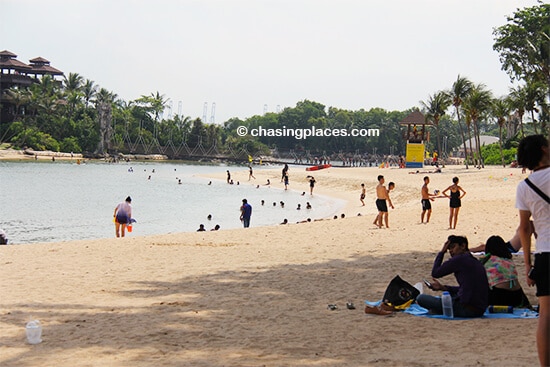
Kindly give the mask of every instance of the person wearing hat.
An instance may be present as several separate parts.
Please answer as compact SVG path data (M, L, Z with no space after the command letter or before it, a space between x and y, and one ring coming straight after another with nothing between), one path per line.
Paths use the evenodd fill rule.
M125 237L125 233L127 225L129 224L132 217L132 210L131 203L132 199L129 195L125 200L125 201L117 205L114 211L114 216L116 237Z
M243 199L242 202L243 204L240 209L241 211L240 219L243 223L244 228L248 228L250 224L251 212L252 214L252 208L250 204L248 204L247 199Z

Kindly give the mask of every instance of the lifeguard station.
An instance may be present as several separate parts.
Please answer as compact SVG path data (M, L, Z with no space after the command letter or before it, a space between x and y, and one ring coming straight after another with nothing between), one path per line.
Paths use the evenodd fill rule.
M407 141L406 148L405 168L422 168L425 155L425 142L429 140L429 133L427 130L427 126L433 125L429 122L426 122L424 115L419 111L415 111L411 113L400 122L400 125L407 126L407 130L403 138Z

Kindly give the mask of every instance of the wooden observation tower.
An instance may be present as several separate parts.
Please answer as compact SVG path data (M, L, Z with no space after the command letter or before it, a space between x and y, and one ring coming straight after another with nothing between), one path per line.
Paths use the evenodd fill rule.
M407 126L407 130L404 138L406 141L406 168L422 168L425 155L425 144L429 139L429 133L427 130L427 126L433 125L429 122L426 122L424 115L418 111L413 111L399 123L400 125Z

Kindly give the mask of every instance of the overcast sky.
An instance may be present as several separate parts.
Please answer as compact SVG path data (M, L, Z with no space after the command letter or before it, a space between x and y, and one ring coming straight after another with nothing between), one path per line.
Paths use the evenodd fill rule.
M215 123L222 123L232 117L246 118L282 108L295 106L297 102L306 99L339 108L354 110L378 107L388 110L404 110L416 106L433 93L450 87L459 74L477 83L483 83L498 96L506 94L511 85L509 78L501 68L498 55L493 49L493 28L507 24L506 17L521 8L537 5L535 0L197 0L0 0L0 50L6 49L18 55L18 60L27 63L29 59L40 56L65 73L75 72L129 101L158 91L172 101L172 111L187 116L203 118L205 101L208 105L206 122L212 122L212 104L215 103Z

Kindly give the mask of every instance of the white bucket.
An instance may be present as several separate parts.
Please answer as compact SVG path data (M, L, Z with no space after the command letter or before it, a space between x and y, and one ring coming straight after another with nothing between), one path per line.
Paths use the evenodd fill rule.
M31 320L33 321L29 321L26 325L26 334L27 340L29 344L38 344L42 342L41 336L42 334L42 328L39 321L37 320Z

